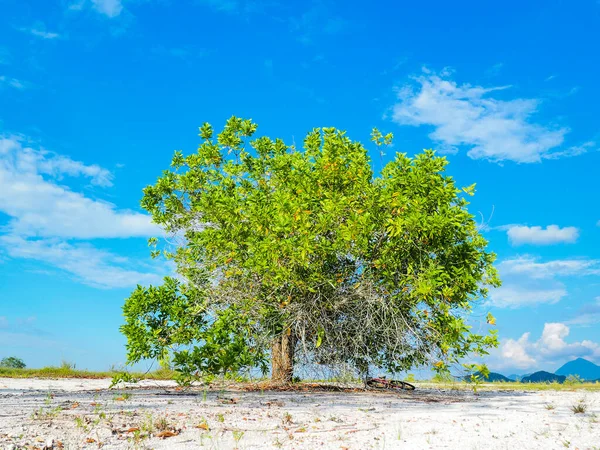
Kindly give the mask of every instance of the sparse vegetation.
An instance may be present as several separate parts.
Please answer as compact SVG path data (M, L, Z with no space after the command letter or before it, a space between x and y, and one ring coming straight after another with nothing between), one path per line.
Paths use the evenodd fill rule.
M570 375L565 379L564 384L570 386L582 384L584 381L577 375Z
M62 366L50 366L42 368L27 368L19 369L4 367L0 367L0 377L15 378L88 378L93 379L108 378L112 378L121 372L107 371L100 371L78 370L73 367L61 365ZM136 372L130 372L131 378L140 379L170 380L174 378L174 372L162 369L146 373Z
M572 410L574 414L581 414L586 412L587 410L587 404L584 399L579 400L576 404L575 404L571 406L571 410Z
M286 412L283 414L282 421L284 425L289 425L293 423L293 419L291 414L288 412Z

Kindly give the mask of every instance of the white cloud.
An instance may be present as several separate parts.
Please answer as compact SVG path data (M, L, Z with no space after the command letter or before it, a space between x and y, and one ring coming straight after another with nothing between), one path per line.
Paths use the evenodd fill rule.
M31 259L44 262L71 273L80 281L97 287L122 287L157 281L161 278L155 266L142 267L135 262L106 251L98 249L82 239L145 237L160 234L160 229L152 223L149 216L133 211L119 209L113 204L89 197L65 185L63 179L67 177L83 177L90 180L91 185L102 187L111 187L113 176L109 171L97 165L90 165L38 148L33 148L25 144L25 139L20 137L0 137L0 212L9 216L8 223L0 229L0 246L10 257Z
M0 76L0 87L5 86L7 86L18 90L22 90L26 88L26 83L18 79L5 76Z
M122 12L123 8L121 0L92 0L93 5L96 10L102 14L106 15L108 17L112 18L118 16Z
M460 85L453 81L437 75L427 73L414 79L415 83L405 86L398 91L399 102L393 108L393 120L402 125L418 126L425 125L434 127L434 131L428 136L443 148L454 150L459 146L469 147L468 156L474 159L486 159L498 162L507 160L522 163L539 162L543 159L571 156L582 153L594 145L591 141L579 146L560 149L568 132L568 128L539 124L533 118L540 103L537 99L516 98L509 100L501 100L492 96L495 92L508 90L511 86L504 86L487 88L465 84Z
M500 262L497 267L503 284L500 288L492 289L490 293L490 303L494 306L504 308L515 308L547 303L551 304L556 303L568 295L567 288L561 280L566 277L600 275L600 261L585 259L575 259L553 260L545 262L539 262L537 258L529 256L522 256Z
M501 351L502 357L511 362L511 365L520 368L524 368L529 367L535 364L535 360L528 354L525 348L525 345L528 341L530 333L526 333L518 340L508 339L502 344Z
M28 28L24 27L25 28L19 28L19 30L24 32L29 33L34 36L44 39L52 40L60 37L59 33L45 31L45 26L41 25L40 26L36 26Z
M542 286L520 286L515 283L502 286L492 291L490 297L493 305L497 307L508 308L515 308L540 304L544 303L553 304L559 301L568 294L565 287L561 284L552 288L545 288Z
M106 251L100 250L87 243L77 243L73 244L59 239L28 239L14 235L0 236L0 243L7 251L11 257L31 259L49 264L72 274L82 283L101 288L124 288L142 284L159 283L164 275L156 273L156 267L140 267L136 270L130 267L140 265L135 262Z
M600 274L600 261L596 260L582 259L573 259L553 260L546 262L538 262L537 258L530 256L524 256L502 261L498 266L501 273L509 275L524 275L536 279L548 279L560 276L587 275L596 275Z
M545 228L538 226L531 226L514 225L508 227L507 232L508 237L512 245L521 245L525 244L542 245L547 245L561 243L575 243L579 236L579 230L575 227L567 227L561 228L556 225L550 225Z
M561 363L574 358L581 357L596 360L600 358L600 344L587 340L569 343L565 340L570 333L570 329L565 323L545 323L542 334L538 340L534 342L530 341L530 333L524 333L518 340L510 339L505 340L501 343L500 352L501 358L492 356L491 365L498 368L506 367L511 368L543 370L555 371Z
M118 210L115 205L104 201L92 199L57 182L65 176L83 176L89 178L92 184L104 187L112 185L112 174L107 170L96 165L87 165L64 156L54 154L44 150L36 150L26 146L18 138L0 138L0 210L11 217L7 228L14 234L30 236L73 238L83 239L100 238L120 238L155 235L159 231L147 215L127 210Z
M575 317L565 322L568 325L580 326L584 327L589 326L600 323L600 295L591 303L585 304L577 313Z

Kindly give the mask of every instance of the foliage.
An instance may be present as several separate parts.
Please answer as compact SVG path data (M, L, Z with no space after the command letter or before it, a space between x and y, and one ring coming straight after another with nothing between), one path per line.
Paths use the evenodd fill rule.
M564 384L569 385L573 385L580 384L584 382L580 376L578 375L571 375L567 376L564 382Z
M26 365L23 360L17 357L11 356L13 357L7 357L3 358L0 362L0 368L21 369L27 368L26 367Z
M170 168L154 184L145 188L142 205L169 234L171 245L151 251L153 258L162 254L175 263L183 283L168 278L162 287L138 287L125 304L126 325L121 329L128 338L128 361L170 357L181 373L220 373L264 363L269 343L279 336L292 336L304 362L329 365L350 364L363 374L375 366L393 372L431 363L439 373L471 353L484 354L498 342L493 329L485 336L473 333L466 320L474 302L487 296L487 287L500 285L493 264L495 256L486 250L487 244L468 209L466 197L474 194L474 185L460 190L444 171L448 161L429 149L413 158L399 153L383 169L379 177L374 176L366 148L334 128L315 129L306 136L303 150L263 136L250 141L257 128L251 121L232 117L218 136L208 123L199 128L202 142L196 153L186 156L176 151ZM380 151L391 143L392 137L374 130L372 140ZM149 245L156 247L159 240L151 238Z
M127 337L128 362L134 363L144 359L157 359L163 363L170 358L168 350L177 347L172 360L167 364L176 371L178 380L182 384L188 384L199 375L214 374L235 374L242 369L259 365L266 372L265 355L248 345L252 340L252 325L248 316L238 312L234 304L226 309L207 311L204 298L198 290L192 286L183 284L176 279L167 277L163 286L144 288L139 285L127 301L124 310L126 324L120 329ZM124 372L115 381L136 381Z

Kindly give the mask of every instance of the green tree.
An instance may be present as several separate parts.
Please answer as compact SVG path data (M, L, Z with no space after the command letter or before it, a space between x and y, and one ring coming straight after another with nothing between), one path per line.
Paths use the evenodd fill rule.
M26 368L26 365L22 359L13 356L11 357L7 357L3 358L0 362L0 367L3 368L22 369Z
M486 336L472 333L466 320L474 303L487 296L487 287L500 285L493 263L495 256L486 250L487 244L468 209L466 197L474 194L474 185L460 190L444 171L448 161L429 149L413 158L399 153L375 177L366 148L334 128L315 129L306 136L302 150L263 136L250 141L257 128L251 121L232 117L216 137L209 123L200 128L201 143L197 152L187 156L177 150L171 164L154 185L145 188L142 205L168 234L170 244L151 253L155 257L161 254L174 261L182 281L167 280L165 287L138 288L126 302L124 333L128 340L129 362L172 354L177 370L221 373L263 363L270 357L273 382L290 382L296 361L329 365L349 364L364 376L373 366L394 372L428 364L441 372L471 353L483 354L498 342L493 328ZM391 143L392 136L373 130L372 141L381 149ZM155 247L159 240L152 238L149 243ZM207 362L218 357L225 362Z

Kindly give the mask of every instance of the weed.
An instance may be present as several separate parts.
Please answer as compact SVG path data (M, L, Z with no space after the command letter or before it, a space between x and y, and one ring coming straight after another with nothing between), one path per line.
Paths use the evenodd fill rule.
M293 419L291 414L288 412L286 412L283 414L282 421L284 425L288 425L293 423Z
M239 443L239 442L242 438L244 434L244 432L240 430L233 430L232 432L234 440L236 444L236 448L238 447Z
M155 421L154 422L154 427L159 431L164 431L168 429L170 424L169 423L166 417L162 416Z
M549 410L553 410L555 409L555 405L551 403L545 405L545 409Z
M45 402L46 405L50 405L51 404L54 397L54 395L53 393L49 391L46 395Z
M116 394L113 398L114 401L125 401L129 400L132 396L132 394L130 393L122 393L120 394Z
M218 422L223 423L225 420L224 415L220 413L218 414L217 414L216 418Z
M151 413L148 413L145 418L146 419L142 421L140 428L145 432L146 432L150 434L154 432L154 419Z
M401 424L398 428L397 435L397 439L398 441L402 440L402 429Z
M53 418L57 416L62 411L62 407L57 407L49 409L45 409L41 407L32 413L31 418L33 420L48 420Z
M80 416L76 416L74 420L77 428L81 428L87 431L87 427L82 417Z
M571 410L572 410L574 414L578 414L585 413L587 409L587 405L583 399L577 403L571 406Z

